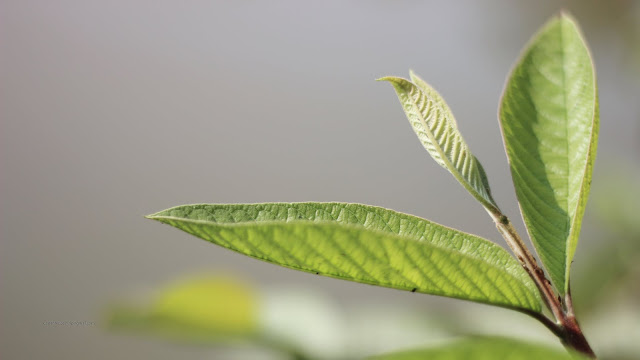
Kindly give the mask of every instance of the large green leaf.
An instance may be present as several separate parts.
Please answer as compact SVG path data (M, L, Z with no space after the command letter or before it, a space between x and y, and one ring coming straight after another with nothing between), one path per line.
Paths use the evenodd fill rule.
M577 244L584 210L590 187L592 169L596 151L599 122L595 75L590 55L576 23L568 15L562 14L548 22L527 47L508 80L500 107L500 117L503 136L519 203L530 236L557 289L562 293L567 292L570 266Z
M187 205L169 209L148 217L171 225L203 239L249 256L291 268L332 277L399 289L458 298L529 311L540 311L540 298L535 286L520 265L502 248L486 240L439 225L420 218L377 207L340 203L275 203L267 204L205 205Z
M500 213L492 197L485 171L480 163L471 152L458 130L456 121L448 106L438 92L411 71L412 82L405 79L394 77L385 77L378 80L389 81L394 87L405 112L412 126L420 141L436 162L452 173L457 180L479 201L492 213Z
M452 343L438 347L415 350L411 350L372 357L371 360L422 360L426 359L433 360L542 360L575 360L583 358L576 355L572 356L565 351L552 348L542 345L528 343L512 339L497 337L478 337L456 341Z

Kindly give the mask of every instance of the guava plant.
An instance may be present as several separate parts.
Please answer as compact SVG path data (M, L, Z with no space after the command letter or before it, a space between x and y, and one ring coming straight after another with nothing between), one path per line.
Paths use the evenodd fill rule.
M147 216L228 249L285 267L331 277L414 292L450 297L499 306L531 315L553 332L570 352L591 358L595 355L580 328L573 309L570 287L570 269L578 241L582 219L589 192L597 144L599 121L596 81L592 60L577 24L569 15L562 13L549 21L529 43L509 76L500 105L499 118L514 185L526 228L540 260L541 265L493 198L485 171L462 137L452 112L438 92L414 73L407 79L396 77L380 78L393 86L411 126L428 153L457 180L486 210L511 250L511 254L491 241L414 216L374 206L344 203L316 203L206 204L178 206ZM383 359L453 358L467 347L471 356L520 350L523 359L536 358L540 355L528 345L503 339L480 338L449 349L423 350L387 355Z

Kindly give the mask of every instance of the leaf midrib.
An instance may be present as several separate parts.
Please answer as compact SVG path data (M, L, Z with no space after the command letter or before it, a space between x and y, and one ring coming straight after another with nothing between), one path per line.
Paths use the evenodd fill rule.
M289 224L293 223L314 224L322 224L337 225L358 228L409 239L419 242L425 242L435 247L457 251L466 254L471 257L486 260L482 257L444 245L440 242L431 242L427 239L404 234L396 233L388 222L379 214L370 212L380 219L380 220L389 231L384 231L368 227L363 224L359 224L340 222L336 219L334 221L322 220L295 219L289 220L246 220L231 223L189 218L185 217L162 215L157 215L161 213L184 208L185 206L194 207L208 207L210 204L201 203L188 205L178 206L164 210L159 213L147 216L147 218L155 220L162 218L183 221L198 222L215 226L233 227L238 226L269 224ZM441 224L435 223L415 215L400 212L382 207L367 205L360 205L366 208L377 210L391 211L395 213L400 222L405 221L413 226L417 226L416 222L422 223L427 228L433 226L438 227L446 231L460 234L460 236L472 238L486 247L493 249L501 249L506 251L503 247L499 246L494 242L479 236L446 226ZM274 205L279 206L306 205L311 204L306 202L297 202L291 203L282 202L278 203L258 203L252 205ZM344 205L342 210L351 212L355 217L356 213L346 207L353 204L344 202L327 202L325 203L317 203L324 205ZM218 206L235 206L238 204L215 204ZM511 261L512 257L506 256L507 261Z
M560 32L561 54L562 72L561 77L563 93L563 106L565 121L565 125L564 129L565 135L564 137L565 141L566 164L568 171L568 175L565 179L566 207L568 210L570 207L570 189L569 182L572 175L571 168L571 156L569 142L569 125L568 94L566 76L567 70L566 68L567 64L566 59L567 57L565 53L566 47L564 44L564 26L563 22L559 22ZM564 258L568 254L569 238L571 231L571 227L567 236ZM565 259L565 268L567 265Z
M589 129L589 143L586 154L587 157L582 172L582 181L578 193L578 197L574 211L574 216L571 223L570 231L567 242L566 248L567 260L570 252L574 234L581 229L576 229L578 222L581 222L581 217L576 216L583 201L582 196L587 181L591 181L587 177L587 173L591 162L595 160L591 158L593 147L598 145L594 143L594 134L597 112L596 110L598 105L597 86L595 75L595 71L593 67L593 59L589 51L588 47L584 46L588 56L588 60L591 64L589 74L592 78L593 86L593 94L594 98L592 110L591 112L592 116ZM565 277L568 279L570 267L570 263L565 270ZM579 30L575 30L578 32L578 38L583 42L583 37ZM565 291L568 290L568 280L565 284ZM586 204L586 199L584 201Z
M566 52L568 47L564 45L565 33L565 27L562 21L558 24L560 29L559 34L561 46L562 77L563 99L563 107L565 118L565 143L566 147L568 175L565 182L566 190L566 207L571 218L571 222L566 239L564 258L565 276L563 287L567 288L569 268L570 269L569 256L574 234L576 233L577 223L582 220L578 218L578 209L582 202L582 195L586 178L586 173L589 165L593 136L595 113L595 104L592 113L594 114L591 120L591 125L589 130L588 145L586 153L585 165L580 173L582 178L581 184L578 190L575 205L570 207L571 201L569 179L579 172L573 173L571 165L572 157L570 152L569 137L570 119L569 115L568 100L569 92L567 88L567 60Z
M566 75L567 71L566 52L566 47L564 43L565 36L564 33L565 24L561 21L559 25L560 30L559 33L561 48L560 54L562 66L562 72L561 77L563 93L563 106L565 121L564 132L565 130L565 143L566 163L568 176L565 179L565 191L566 197L565 199L567 211L570 209L570 198L571 198L569 182L572 175L571 162L571 155L569 147L569 126L568 93ZM563 274L562 285L563 289L557 289L564 293L569 280L568 276L570 265L568 258L571 240L571 236L576 216L577 207L579 206L579 197L575 207L569 215L572 219L567 235L565 239L564 254L561 254L562 258L561 258L564 269Z

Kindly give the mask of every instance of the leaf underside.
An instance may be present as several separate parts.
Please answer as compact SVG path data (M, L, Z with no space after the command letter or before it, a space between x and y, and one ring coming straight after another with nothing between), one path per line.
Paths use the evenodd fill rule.
M567 291L570 266L577 244L583 215L590 187L592 169L596 151L599 122L595 75L590 55L577 25L569 16L563 14L548 22L528 45L508 80L501 103L500 112L501 127L513 179L523 218L532 241L557 290L563 294Z
M549 360L574 360L583 358L578 356L573 357L565 351L553 349L546 346L524 342L512 339L497 337L480 337L476 338L471 338L458 341L438 347L416 350L412 350L371 357L370 360L456 360L460 359L479 360L538 360L542 359Z
M390 82L394 87L407 117L414 131L424 147L439 165L446 169L484 206L492 213L499 213L498 207L492 197L485 171L480 163L470 150L459 131L454 117L451 111L440 94L411 71L411 81L396 77L385 77L378 80Z
M163 211L148 217L180 229L210 242L249 256L286 267L332 277L398 289L457 298L523 310L539 312L541 301L537 289L521 266L502 248L484 239L439 225L420 218L377 207L356 204L336 203L273 203L267 204L205 205L185 205Z

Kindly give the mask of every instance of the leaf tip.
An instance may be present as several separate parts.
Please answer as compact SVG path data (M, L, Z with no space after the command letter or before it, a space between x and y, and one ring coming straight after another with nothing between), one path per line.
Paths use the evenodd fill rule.
M429 85L419 76L411 69L409 70L410 76L410 78L412 82L420 87L424 90L425 88L434 90L433 89L430 85Z
M562 8L553 18L552 21L554 20L559 22L562 23L567 23L577 28L578 27L578 23L574 16L566 8Z
M423 83L427 84L411 69L409 71L411 81L416 84Z
M144 215L144 218L147 219L154 220L158 220L160 217L160 212L156 212L158 213L148 214L150 215Z
M377 78L376 81L385 81L390 82L396 77L390 76L383 76L385 77Z
M384 81L388 82L395 88L398 93L402 93L408 91L411 86L413 86L413 85L410 81L403 78L392 76L386 76L381 78L377 79L377 81Z
M573 18L573 17L568 9L564 8L563 8L558 12L557 16L560 18Z

